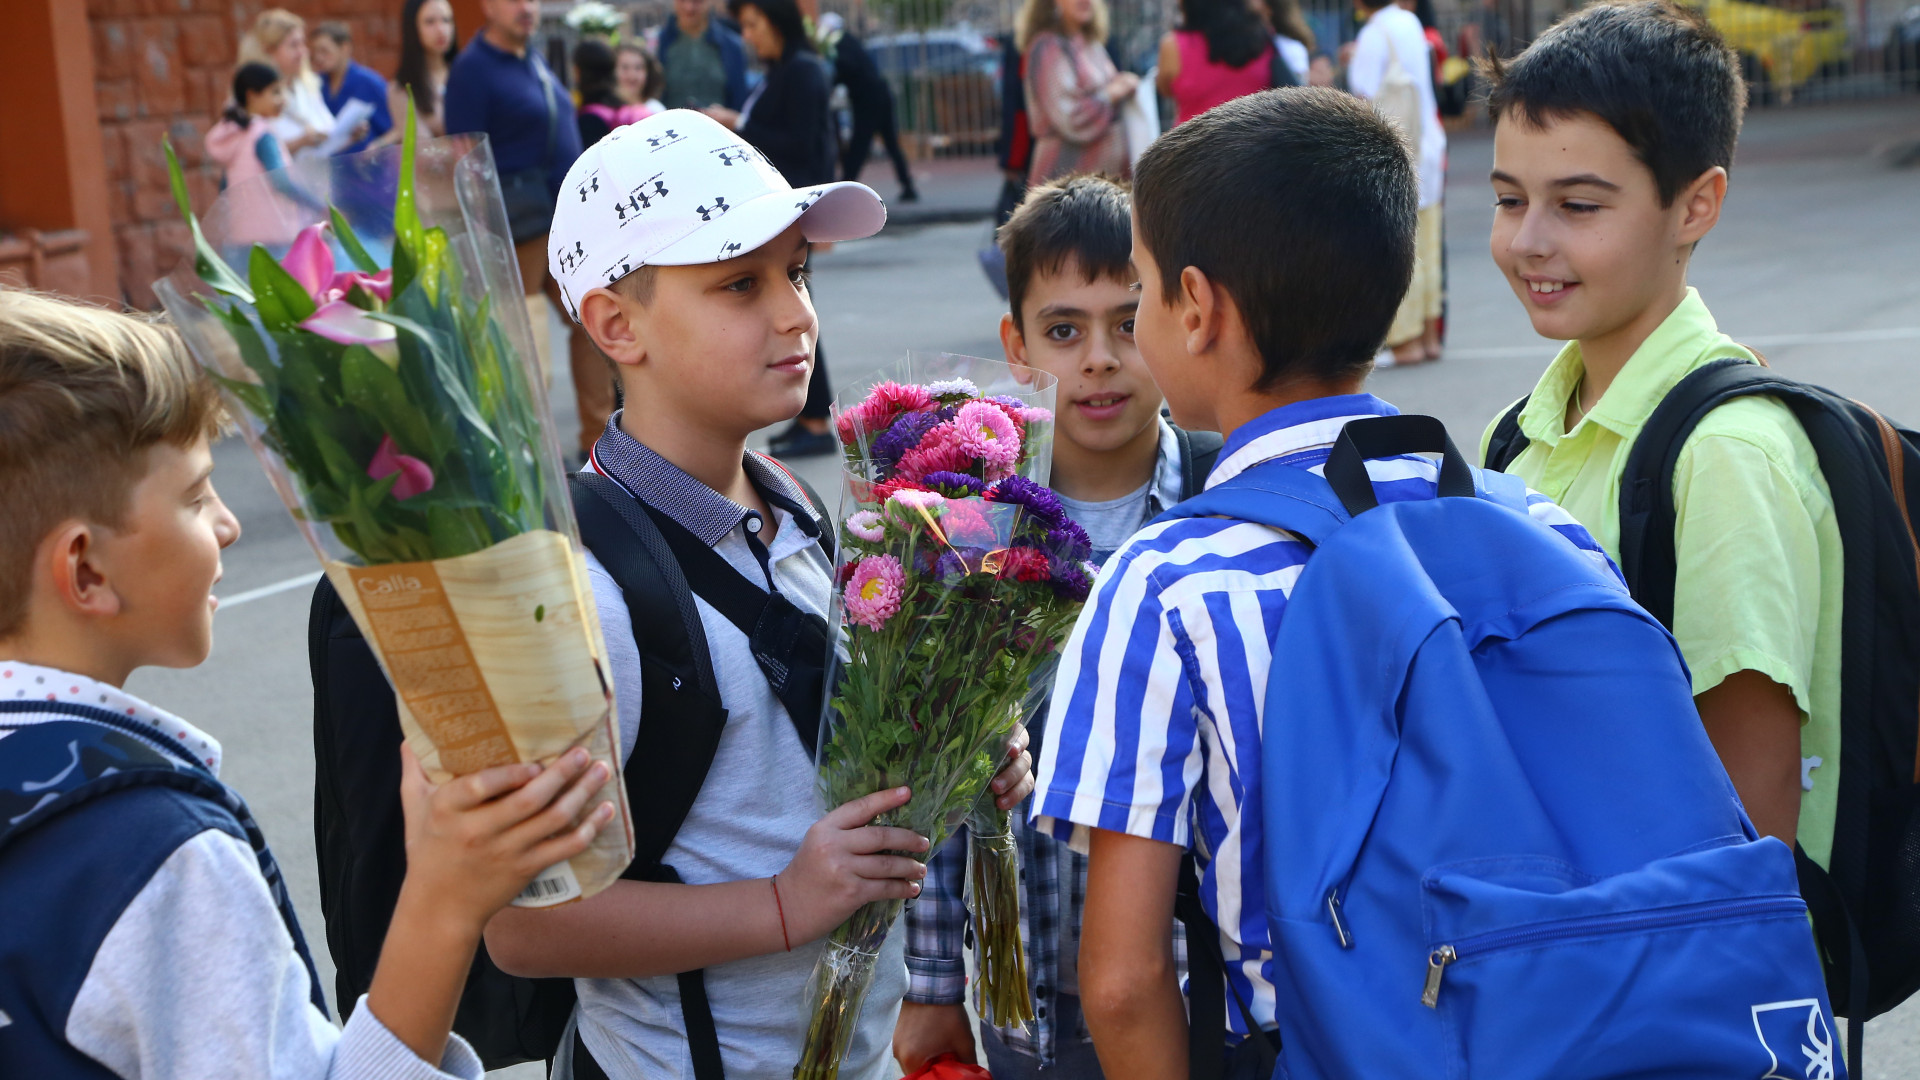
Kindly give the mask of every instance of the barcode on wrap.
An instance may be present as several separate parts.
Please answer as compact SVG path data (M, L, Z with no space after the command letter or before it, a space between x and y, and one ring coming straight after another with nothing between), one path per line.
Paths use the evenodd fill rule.
M537 878L527 886L520 895L520 899L529 900L541 900L561 895L569 891L569 883L562 878Z

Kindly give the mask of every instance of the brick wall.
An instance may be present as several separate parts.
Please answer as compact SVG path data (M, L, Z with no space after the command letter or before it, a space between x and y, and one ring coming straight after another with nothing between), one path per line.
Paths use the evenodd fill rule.
M184 165L195 210L203 214L218 193L218 169L205 160L202 140L227 101L240 39L262 8L281 5L307 19L309 29L325 18L346 21L353 30L355 59L389 78L398 64L400 0L283 0L278 4L254 0L86 0L95 53L97 97L120 282L128 303L142 307L155 307L151 283L170 271L189 250L189 234L171 199L162 138L170 138Z

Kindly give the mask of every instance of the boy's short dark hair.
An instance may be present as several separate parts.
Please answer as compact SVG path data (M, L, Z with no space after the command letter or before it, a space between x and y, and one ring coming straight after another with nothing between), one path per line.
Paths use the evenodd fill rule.
M1556 24L1513 60L1484 65L1490 82L1489 111L1498 119L1514 113L1534 127L1587 112L1609 124L1654 176L1662 205L1670 206L1682 188L1716 165L1730 168L1747 97L1739 58L1702 13L1662 0L1597 3Z
M330 20L319 23L314 30L315 35L326 37L337 46L349 46L352 42L352 34L350 26L342 21Z
M1158 268L1166 301L1172 304L1184 268L1194 266L1234 299L1263 358L1263 374L1254 387L1265 391L1296 378L1329 381L1364 373L1387 333L1412 275L1417 197L1415 175L1403 139L1375 109L1351 94L1324 88L1290 88L1247 94L1170 129L1145 152L1135 170L1133 198L1139 231Z
M1129 192L1124 185L1100 175L1076 175L1044 183L1030 190L1009 220L997 231L997 242L1005 258L1010 309L1017 327L1022 325L1024 300L1035 276L1059 274L1071 258L1088 284L1104 277L1130 281L1131 222Z

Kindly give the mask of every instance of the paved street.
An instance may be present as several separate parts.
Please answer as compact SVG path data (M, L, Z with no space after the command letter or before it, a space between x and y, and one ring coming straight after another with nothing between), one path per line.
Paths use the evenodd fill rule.
M1920 169L1893 170L1872 153L1897 137L1920 138L1920 108L1909 100L1765 114L1750 122L1723 224L1700 248L1693 278L1729 333L1761 349L1785 372L1855 395L1908 422L1920 422L1920 381L1912 376L1920 351ZM226 777L249 799L278 851L331 990L331 968L324 951L312 846L311 690L305 655L307 585L248 599L248 594L312 572L314 560L244 446L234 439L217 449L219 486L245 526L246 536L227 556L215 650L209 663L194 671L137 673L129 688L202 724L227 746ZM817 258L816 294L833 374L843 379L861 376L913 349L998 356L997 323L1003 306L985 282L973 255L989 235L981 222L897 228ZM1487 254L1491 141L1481 132L1454 138L1447 213L1451 334L1445 362L1376 375L1372 389L1406 409L1440 416L1465 449L1489 418L1528 389L1557 346L1536 338ZM1920 1077L1920 1004L1870 1027L1869 1078ZM802 471L828 496L838 488L831 458L802 463ZM554 395L571 414L570 392L561 385Z

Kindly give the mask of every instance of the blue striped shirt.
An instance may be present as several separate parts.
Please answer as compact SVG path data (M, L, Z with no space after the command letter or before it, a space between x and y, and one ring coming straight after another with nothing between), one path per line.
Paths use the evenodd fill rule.
M1263 1026L1277 1026L1260 835L1260 739L1272 644L1290 593L1312 549L1290 533L1228 518L1186 518L1149 523L1104 567L1064 651L1052 701L1034 803L1035 824L1084 853L1092 827L1193 848L1202 866L1200 892L1203 905L1219 927L1229 982ZM1370 394L1312 399L1280 407L1234 431L1206 483L1213 488L1255 465L1276 460L1319 474L1339 430L1351 420L1398 412ZM1368 462L1380 502L1432 498L1438 466L1426 457L1408 456ZM1530 515L1602 561L1605 556L1583 527L1545 497L1529 492ZM1246 1034L1237 1009L1227 1009L1235 1037Z

